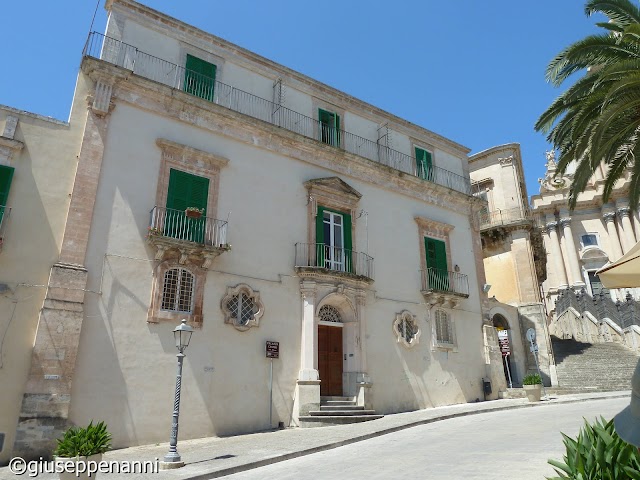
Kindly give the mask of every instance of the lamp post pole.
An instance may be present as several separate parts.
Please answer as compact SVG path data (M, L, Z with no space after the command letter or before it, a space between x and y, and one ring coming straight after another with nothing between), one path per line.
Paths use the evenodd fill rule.
M179 353L177 354L178 366L177 364L176 382L173 413L172 416L172 425L168 452L163 459L163 468L176 468L184 466L184 462L181 461L181 457L177 450L179 423L179 413L183 362L185 356L184 352L189 343L193 328L186 324L186 320L184 318L180 325L173 330L175 343Z

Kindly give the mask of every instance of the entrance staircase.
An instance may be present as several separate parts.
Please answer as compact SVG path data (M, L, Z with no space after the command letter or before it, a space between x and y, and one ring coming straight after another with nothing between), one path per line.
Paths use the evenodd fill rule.
M639 358L635 353L620 344L611 342L591 344L579 342L573 339L561 339L551 336L556 365L559 386L558 390L569 390L565 393L593 391L607 391L630 390L631 378Z
M303 416L299 417L300 427L309 427L332 426L363 422L378 419L383 417L383 415L376 414L374 410L365 410L365 406L357 406L355 397L326 396L321 398L320 410L316 411L310 411L308 416Z

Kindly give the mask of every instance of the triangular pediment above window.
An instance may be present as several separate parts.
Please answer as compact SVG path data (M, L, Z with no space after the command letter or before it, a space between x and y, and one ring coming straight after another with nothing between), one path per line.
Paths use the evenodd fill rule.
M309 190L319 190L341 195L346 195L353 198L356 202L363 196L361 194L347 183L338 177L327 177L323 178L313 179L304 183L304 186Z

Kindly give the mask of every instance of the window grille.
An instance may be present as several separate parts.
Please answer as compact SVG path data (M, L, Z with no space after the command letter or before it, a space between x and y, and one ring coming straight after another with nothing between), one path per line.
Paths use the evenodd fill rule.
M333 306L329 305L324 305L319 309L318 313L319 321L329 322L336 323L342 323L342 319L338 309Z
M176 312L191 313L193 308L193 301L194 277L188 270L177 268L167 270L164 276L164 280L162 300L162 310L174 311Z
M453 335L451 321L449 315L445 311L441 310L436 310L435 318L436 320L436 337L438 343L449 344L454 344Z
M409 316L403 316L400 322L397 323L397 328L398 332L405 340L410 345L415 338L418 328L413 318Z
M235 295L230 298L227 303L227 308L232 314L232 318L236 319L237 323L243 326L248 324L252 319L257 310L256 304L252 298L243 293L239 293L238 295Z

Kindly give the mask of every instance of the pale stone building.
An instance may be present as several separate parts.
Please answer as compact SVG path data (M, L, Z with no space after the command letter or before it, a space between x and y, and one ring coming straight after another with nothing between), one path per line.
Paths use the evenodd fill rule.
M0 457L49 455L53 440L67 425L106 420L116 447L167 441L173 401L175 354L172 331L183 317L196 329L188 349L182 383L181 439L249 432L277 426L308 426L345 420L317 415L326 396L349 397L367 416L484 399L483 378L504 383L494 327L483 318L484 274L477 216L484 203L471 194L467 148L255 54L131 0L107 0L109 18L105 35L92 32L85 47L69 124L18 115L26 138L4 134L14 155L15 173L8 197L12 220L0 261L0 284L14 292L3 301L2 316L17 298L15 315L9 316L11 345L2 359L21 366L10 373L0 368L0 382L12 386L0 393L0 432L6 435ZM52 230L31 245L34 224L13 214L41 203L40 222ZM273 361L273 410L269 412L269 362L265 357L265 341L279 341L280 357ZM32 123L48 133L60 128L49 146L38 147L46 134L26 134ZM48 178L47 185L34 185L26 200L30 172ZM31 277L13 250L34 258ZM34 293L16 289L28 281Z
M585 192L579 195L576 207L572 212L568 208L568 192L573 176L572 168L563 176L556 176L557 170L554 153L548 151L545 176L540 181L540 193L532 197L532 205L543 227L542 232L548 257L547 264L547 278L543 285L543 296L549 312L553 314L558 292L569 287L577 291L584 289L591 296L602 292L602 286L595 272L609 261L615 261L630 249L640 238L640 219L637 212L631 213L628 202L628 193L630 185L630 171L625 171L623 177L616 185L608 202L604 203L602 199L604 183L604 164L599 167L590 181ZM627 291L613 290L607 293L614 300L624 300Z
M515 142L490 148L469 157L469 165L474 194L487 202L479 215L479 223L482 239L482 251L488 291L491 300L485 307L501 338L510 345L510 354L504 356L505 372L515 385L519 385L524 375L537 369L525 335L527 330L533 327L536 331L541 370L548 384L556 384L554 363L544 307L541 297L540 287L545 277L545 256L539 230L530 207L525 183L520 145Z

